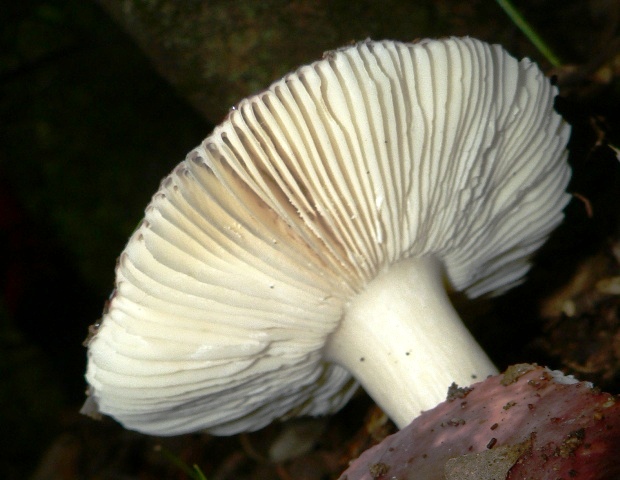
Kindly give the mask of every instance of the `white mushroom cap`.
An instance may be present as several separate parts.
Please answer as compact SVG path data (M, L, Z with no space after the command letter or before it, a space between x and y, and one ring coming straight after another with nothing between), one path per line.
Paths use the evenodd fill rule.
M119 259L115 292L97 333L89 344L87 377L91 392L90 402L128 428L163 436L206 429L219 435L259 429L277 418L323 414L341 409L358 386L350 371L399 425L442 400L451 381L467 385L474 374L480 378L496 370L466 330L448 302L442 282L471 296L506 290L523 280L531 255L560 221L568 196L564 191L570 176L565 149L570 129L552 109L556 90L530 60L517 61L500 48L467 37L409 43L367 41L327 54L324 59L291 73L265 91L242 101L226 120L165 179Z

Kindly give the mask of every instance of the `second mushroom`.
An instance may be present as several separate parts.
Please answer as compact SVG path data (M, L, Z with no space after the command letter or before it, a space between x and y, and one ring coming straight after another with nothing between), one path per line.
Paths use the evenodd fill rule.
M401 428L423 411L442 401L450 384L467 385L497 371L463 324L447 297L447 287L473 296L504 291L523 280L531 256L561 220L570 172L565 155L570 129L552 108L557 91L530 60L515 60L500 47L465 37L410 43L365 41L327 54L322 60L301 68L235 107L224 122L164 180L119 259L115 291L96 334L89 342L87 379L91 393L85 409L113 416L126 427L151 434L170 435L202 430L225 435L261 428L276 418L333 413L345 404L360 384Z

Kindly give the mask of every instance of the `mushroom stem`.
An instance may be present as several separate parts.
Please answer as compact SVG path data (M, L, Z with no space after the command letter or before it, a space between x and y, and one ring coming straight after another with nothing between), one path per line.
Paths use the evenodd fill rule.
M422 412L445 400L448 388L454 382L463 386L497 373L497 369L464 325L451 303L442 282L442 269L439 260L429 257L403 260L369 283L365 289L350 302L340 326L331 336L326 348L327 359L349 370L360 382L369 394L401 429Z

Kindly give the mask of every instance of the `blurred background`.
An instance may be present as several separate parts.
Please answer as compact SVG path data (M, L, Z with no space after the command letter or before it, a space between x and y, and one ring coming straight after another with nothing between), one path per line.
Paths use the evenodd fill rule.
M84 397L85 350L81 345L113 287L115 261L161 179L224 118L228 109L243 97L262 89L294 67L320 58L324 51L370 37L409 41L428 36L470 35L505 46L516 57L530 56L559 84L561 95L557 107L574 126L570 157L574 172L566 221L542 250L527 283L499 299L463 303L462 310L475 333L500 368L515 362L539 362L594 381L605 390L620 394L620 163L612 146L620 147L620 4L614 0L521 0L514 3L560 58L556 66L533 46L494 1L368 0L227 1L117 0L24 0L3 5L0 14L0 236L0 477L6 479L123 479L192 478L191 465L198 464L209 479L298 478L336 478L349 459L393 429L363 394L334 418L271 427L251 435L219 439L197 434L162 440L124 431L111 420L96 422L77 414ZM310 441L303 455L283 461L271 462L265 448L290 431Z

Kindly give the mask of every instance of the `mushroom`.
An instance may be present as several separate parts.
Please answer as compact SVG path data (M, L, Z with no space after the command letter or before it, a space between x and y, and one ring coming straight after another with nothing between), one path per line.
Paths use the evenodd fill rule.
M109 414L128 428L161 436L201 430L224 435L259 429L275 419L334 412L344 406L360 384L400 427L442 400L453 381L464 386L497 370L466 328L448 299L447 289L463 291L471 297L504 291L521 282L533 253L562 219L570 171L565 159L569 128L552 108L557 91L530 60L515 60L500 47L466 37L412 42L366 41L325 54L323 60L304 66L233 108L226 120L163 181L118 261L115 290L95 335L88 342L87 378L90 395L84 410Z
M512 366L503 374L488 378L467 388L453 388L447 400L417 417L407 426L366 451L350 465L339 478L343 480L371 480L378 477L372 473L380 469L388 474L384 478L422 478L426 480L468 480L530 479L545 480L568 479L608 480L620 478L620 402L611 394L603 393L588 382L579 382L570 376L535 365L520 364Z

